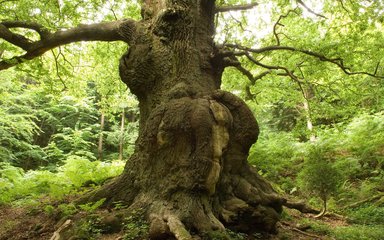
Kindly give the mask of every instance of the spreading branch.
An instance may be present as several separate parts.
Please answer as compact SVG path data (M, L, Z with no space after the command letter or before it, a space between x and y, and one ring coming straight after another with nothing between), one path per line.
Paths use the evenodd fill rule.
M31 44L31 40L19 34L14 33L8 29L8 28L1 24L0 25L0 37L10 43L21 48L26 51L29 51Z
M286 51L299 52L316 58L321 61L325 62L329 62L339 67L345 74L350 75L367 75L372 77L384 79L384 76L379 76L374 73L364 72L366 71L361 71L353 72L349 67L345 66L342 58L331 58L319 53L307 50L299 49L293 47L285 46L281 46L277 45L256 49L246 47L235 44L225 44L226 47L237 49L244 51L244 55L246 55L253 62L249 53L254 53L258 54L267 52L276 51ZM272 66L269 67L260 63L256 61L254 63L262 67L270 69L278 69ZM277 68L282 70L282 67Z
M251 4L234 5L229 6L225 6L217 7L215 11L216 13L223 12L235 11L248 10L254 8L256 6L258 6L258 3L249 3Z
M133 40L136 27L136 22L132 20L120 20L120 21L83 25L66 30L61 30L51 33L40 25L35 23L29 23L18 21L9 21L0 23L0 38L1 38L10 43L23 49L26 53L20 56L16 56L10 59L0 61L0 71L14 66L27 60L30 60L40 56L47 51L66 44L83 41L124 41L129 43ZM20 28L33 30L39 33L41 39L37 41L33 41L21 35L11 31L12 28Z
M290 77L293 81L297 83L303 96L306 96L305 91L303 87L304 82L295 75L294 72L285 67L281 66L273 66L264 64L259 61L258 61L252 57L249 53L246 53L247 58L252 62L257 65L264 68L272 70L281 70L285 71L282 73L278 73L277 75L282 76L286 76Z
M22 21L5 21L0 23L2 25L9 29L14 28L21 28L33 30L37 32L40 36L42 38L43 38L49 34L49 31L43 26L37 23Z
M338 1L341 5L341 6L345 11L349 13L349 11L345 6L343 2L343 0L338 0Z
M327 17L325 17L325 16L315 12L311 9L301 0L297 0L297 3L304 7L307 11L319 17L321 17L327 19Z
M289 14L292 13L292 12L297 14L296 10L297 8L293 9L292 9L288 11L285 15L280 15L278 19L274 25L273 28L273 33L276 39L277 43L277 45L280 45L280 41L279 34L281 33L277 33L277 27L279 26L283 26L284 28L284 26L280 21L284 18L288 17Z
M291 71L287 68L282 66L278 66L268 65L262 63L254 58L247 52L246 51L245 55L251 62L263 68L271 70L281 70L284 72L277 75L286 76L288 76L293 80L300 84L302 83L300 79L295 75L293 71Z
M55 50L51 50L52 54L54 57L55 62L56 74L60 81L63 84L63 88L62 92L63 91L67 89L67 87L64 80L63 79L60 74L59 67L59 60L58 60L61 53L61 49L59 46L59 53L57 56L54 51Z

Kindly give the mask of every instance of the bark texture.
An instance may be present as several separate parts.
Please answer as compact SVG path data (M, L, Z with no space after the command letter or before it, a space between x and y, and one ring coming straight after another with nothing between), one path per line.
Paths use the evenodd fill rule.
M120 67L121 78L138 98L140 103L140 127L135 153L128 161L123 174L117 179L92 195L89 200L94 200L105 197L108 205L118 201L123 201L133 209L143 209L150 224L150 238L157 239L172 237L179 239L192 239L192 235L227 228L249 233L259 231L274 231L282 206L282 199L278 197L270 185L257 174L247 162L249 148L257 139L259 131L257 123L252 113L243 101L231 93L219 90L224 63L213 42L215 5L213 0L143 0L143 19L136 27L128 52L121 58Z

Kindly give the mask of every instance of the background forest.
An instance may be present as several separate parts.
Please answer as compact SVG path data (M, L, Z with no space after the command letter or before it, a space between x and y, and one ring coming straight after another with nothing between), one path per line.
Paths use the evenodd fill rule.
M269 66L256 65L242 57L242 67L225 70L222 88L243 98L254 112L261 130L258 142L250 149L249 162L257 168L260 174L269 180L278 192L297 200L303 200L316 209L321 209L326 201L329 212L343 216L343 224L302 217L297 220L299 225L308 227L310 233L335 239L382 239L384 229L384 78L371 75L384 76L384 1L308 1L307 9L293 1L259 1L260 5L249 11L220 13L217 17L227 19L218 25L217 42L223 45L227 41L254 48L278 44L299 49L307 49L343 59L344 71L339 66L314 57L290 51L266 51L257 57ZM138 130L138 103L120 80L117 67L119 58L126 48L125 44L109 43L76 43L50 51L42 57L0 72L0 206L38 207L42 198L62 200L71 194L82 192L88 187L96 187L123 170L124 163L133 152ZM115 1L64 1L59 9L52 0L31 8L26 1L20 1L16 10L10 2L0 0L0 19L15 15L21 19L38 20L42 23L54 20L61 26L72 26L97 20L112 20L126 16L138 19L140 10L137 2ZM88 210L98 206L80 207L62 203L60 212ZM14 49L0 39L0 57L6 59ZM283 221L292 221L298 214L285 209ZM48 215L55 211L49 203L43 209ZM295 73L295 78L283 73L286 68ZM94 237L101 233L91 231L88 236ZM0 231L6 231L8 225L2 225ZM286 234L284 239L295 239Z

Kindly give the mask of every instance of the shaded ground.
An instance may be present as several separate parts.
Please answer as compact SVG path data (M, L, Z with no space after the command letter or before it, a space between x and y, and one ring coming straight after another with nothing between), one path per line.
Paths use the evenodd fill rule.
M54 231L55 225L55 219L49 216L45 213L41 211L18 207L2 206L0 209L0 240L17 239L50 239Z
M74 239L97 239L106 240L129 239L147 239L147 236L140 236L141 232L145 231L146 228L135 222L124 223L126 227L118 226L112 230L114 225L109 223L107 231L102 219L102 216L110 216L114 216L114 212L118 212L122 209L116 209L79 210L71 215L62 216L69 213L72 205L54 202L55 203L41 204L39 206L27 207L0 206L0 240L20 240L24 239L33 240L47 240L51 239L55 232L66 220L70 220L77 225L77 237ZM278 231L277 235L268 235L256 234L252 236L246 236L242 239L268 239L272 240L285 239L299 240L314 239L324 240L333 239L329 234L324 226L332 228L348 225L346 221L337 216L326 216L321 220L313 218L313 215L302 214L294 210L286 210L286 214L278 225ZM324 228L323 231L318 227L314 228L317 223ZM239 234L232 239L241 239ZM208 236L206 239L221 239ZM114 218L106 221L114 222ZM137 221L133 217L131 220ZM69 198L66 203L69 203Z

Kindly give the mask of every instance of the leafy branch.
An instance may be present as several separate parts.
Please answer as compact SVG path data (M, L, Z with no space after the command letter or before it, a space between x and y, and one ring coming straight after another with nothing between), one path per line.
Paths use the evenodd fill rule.
M297 3L304 7L307 11L319 17L327 19L327 17L325 17L325 16L315 12L310 8L301 0L297 0Z
M280 39L279 34L280 34L282 33L277 33L277 27L279 26L283 26L284 28L284 26L280 21L285 18L288 17L289 14L292 13L299 14L296 12L297 8L296 8L294 9L289 10L286 14L282 15L280 15L278 19L274 25L273 28L273 35L275 36L277 43L277 45L280 45Z
M67 44L82 41L124 41L129 43L133 40L136 27L136 22L129 19L124 20L86 25L80 25L77 27L65 30L60 30L52 33L38 23L34 23L19 21L10 21L0 22L0 38L1 38L15 46L19 47L25 51L25 54L1 61L0 62L0 70L3 70L12 67L25 61L33 59L54 48ZM10 31L14 28L20 28L37 32L40 36L40 40L34 41L20 34Z
M270 66L261 63L255 60L253 61L250 53L260 54L261 53L277 51L288 51L297 52L316 58L321 61L331 63L335 65L341 69L345 74L350 75L367 75L376 78L384 79L384 76L377 75L378 64L374 73L370 73L365 71L359 71L355 72L345 65L342 58L334 58L328 57L321 53L315 52L308 50L300 49L288 46L283 46L277 45L271 46L255 49L243 46L236 44L225 44L226 47L234 49L241 50L242 52L236 54L239 55L245 55L250 60L257 65L267 69L281 69L285 71L289 75L287 71L284 67Z

